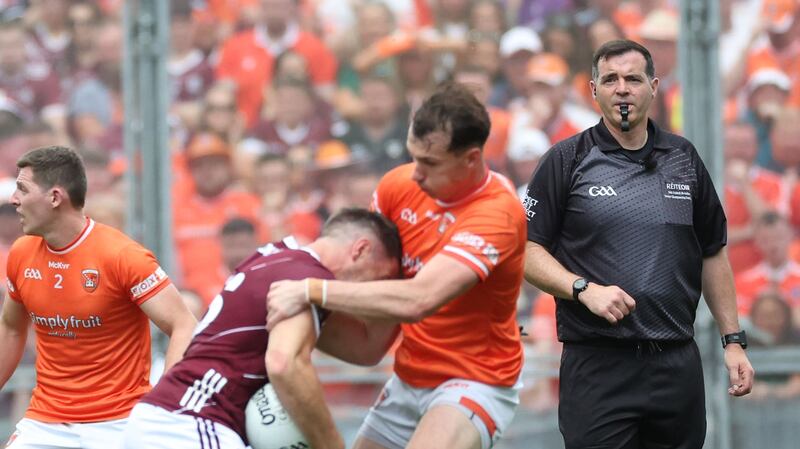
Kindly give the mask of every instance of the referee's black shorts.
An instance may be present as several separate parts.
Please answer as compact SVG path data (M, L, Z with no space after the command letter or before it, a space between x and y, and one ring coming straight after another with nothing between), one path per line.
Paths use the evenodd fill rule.
M683 342L610 342L564 343L560 372L559 426L567 449L701 449L705 438L706 426L703 376L699 352L693 340Z

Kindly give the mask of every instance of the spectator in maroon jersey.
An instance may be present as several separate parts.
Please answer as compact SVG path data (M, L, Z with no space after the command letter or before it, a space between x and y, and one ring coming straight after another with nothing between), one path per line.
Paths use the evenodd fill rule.
M170 53L167 65L167 71L170 79L171 99L176 106L187 102L194 102L202 99L203 95L214 81L213 69L202 52L194 44L195 27L192 21L192 10L189 4L181 2L172 2L170 18Z
M258 121L248 133L249 136L264 143L264 152L280 154L286 154L291 146L302 145L316 146L330 138L330 118L319 113L319 109L315 109L316 100L311 86L307 82L292 78L276 79L274 100L275 108L275 116L271 119Z
M64 130L64 106L61 100L61 90L58 76L50 70L47 64L32 60L26 49L28 42L27 34L20 21L13 21L0 24L0 88L6 96L14 100L26 122L31 122L40 117L56 129Z

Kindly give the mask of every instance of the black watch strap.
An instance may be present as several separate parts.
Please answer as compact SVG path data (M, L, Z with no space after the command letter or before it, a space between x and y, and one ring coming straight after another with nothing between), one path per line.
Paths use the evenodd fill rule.
M579 297L578 299L579 294L587 289L589 285L588 281L584 278L579 278L573 282L573 299L577 302L579 302Z
M724 335L721 339L723 348L732 343L739 344L743 349L747 349L747 341L746 334L744 330L737 332Z

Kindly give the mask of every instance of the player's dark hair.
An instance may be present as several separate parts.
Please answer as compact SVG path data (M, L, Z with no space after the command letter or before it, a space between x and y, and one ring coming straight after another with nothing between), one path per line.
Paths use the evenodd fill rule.
M370 230L382 245L384 250L389 257L400 262L402 255L402 247L398 231L396 225L379 213L369 211L362 208L344 208L329 218L322 227L321 236L330 236L338 228L342 226L353 225Z
M221 235L226 236L243 233L251 234L255 234L256 230L254 224L250 221L246 219L237 217L229 220L224 224L221 230Z
M615 56L621 55L633 51L640 53L644 57L646 62L645 72L650 80L655 79L655 70L653 60L651 54L645 47L638 43L630 40L613 40L605 43L594 52L592 63L592 79L596 81L599 76L599 72L598 65L599 61Z
M490 127L490 120L487 110L472 93L469 89L456 83L449 82L440 86L435 93L424 102L414 115L412 128L413 136L417 139L422 139L431 133L439 131L444 132L450 135L450 142L447 150L454 153L462 153L472 148L477 147L482 149L489 135Z
M87 180L84 165L79 155L72 149L61 146L49 146L35 149L26 153L16 162L19 169L30 167L33 173L33 180L40 188L49 189L55 186L63 187L67 192L73 208L80 209L84 207L87 189Z

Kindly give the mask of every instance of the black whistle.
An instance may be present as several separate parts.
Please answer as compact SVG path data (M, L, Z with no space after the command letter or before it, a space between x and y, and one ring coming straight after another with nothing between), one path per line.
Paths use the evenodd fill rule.
M621 123L621 131L626 132L630 131L630 122L628 121L628 117L629 113L627 104L620 105Z

